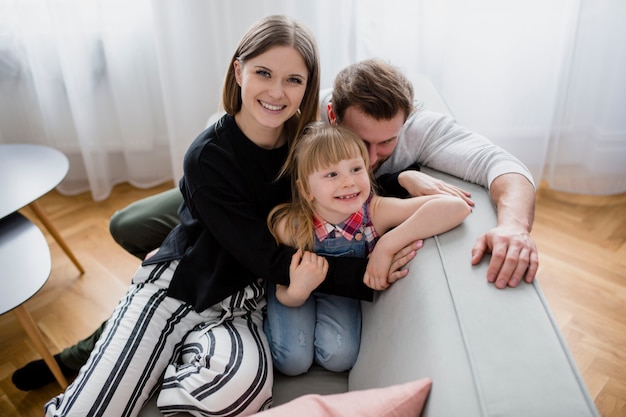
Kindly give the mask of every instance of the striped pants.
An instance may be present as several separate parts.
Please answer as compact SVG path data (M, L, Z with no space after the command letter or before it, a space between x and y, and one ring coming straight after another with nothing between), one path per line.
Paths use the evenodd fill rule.
M262 329L262 310L265 305L263 286L258 282L200 313L194 311L191 306L167 295L167 288L178 262L168 264L152 265L138 270L128 291L115 310L88 361L72 384L63 393L49 401L45 407L45 416L136 416L149 398L158 392L157 404L165 415L183 412L196 416L246 416L269 407L273 378L271 356L266 338Z

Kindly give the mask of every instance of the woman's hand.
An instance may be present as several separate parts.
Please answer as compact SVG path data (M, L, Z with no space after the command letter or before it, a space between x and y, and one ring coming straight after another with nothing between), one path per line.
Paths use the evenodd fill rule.
M144 259L145 260L149 259L150 258L154 255L159 251L160 247L155 249L154 249L147 254L146 255Z
M375 290L384 290L399 279L404 278L408 273L408 269L404 268L415 256L417 252L423 245L423 241L419 240L407 246L397 253L393 255L389 264L389 255L384 252L383 248L379 247L380 242L375 246L374 250L370 255L367 268L364 277L364 284ZM384 265L389 265L386 270ZM380 252L377 252L377 248L379 248Z
M418 250L422 248L424 243L423 240L419 240L410 244L394 255L391 265L388 278L388 283L391 284L404 277L408 274L409 270L405 267L416 255Z

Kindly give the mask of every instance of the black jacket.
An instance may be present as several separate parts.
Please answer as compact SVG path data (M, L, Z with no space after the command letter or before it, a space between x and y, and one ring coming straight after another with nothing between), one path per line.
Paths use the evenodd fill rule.
M276 177L287 155L287 146L272 150L260 148L247 138L236 124L233 116L225 115L218 122L201 133L190 146L184 158L184 176L179 184L184 200L179 209L180 224L166 238L157 254L142 263L148 265L179 259L179 262L167 294L192 305L196 311L201 311L242 289L259 278L285 285L289 284L289 267L294 249L276 243L267 227L266 218L272 208L278 204L289 200L291 196L289 177L276 182ZM316 290L323 292L360 299L371 300L374 292L362 283L367 260L358 258L329 258L330 267L325 282Z

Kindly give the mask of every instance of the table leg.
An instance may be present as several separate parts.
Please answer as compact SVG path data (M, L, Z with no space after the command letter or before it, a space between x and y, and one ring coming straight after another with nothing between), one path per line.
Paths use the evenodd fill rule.
M34 344L58 382L62 389L67 388L68 384L65 377L60 369L58 364L50 352L45 345L41 334L32 317L23 305L20 305L13 310L22 326Z
M39 204L35 201L34 201L29 205L34 212L41 221L74 264L82 275L85 271L64 240L60 234L50 221L48 217L43 210Z

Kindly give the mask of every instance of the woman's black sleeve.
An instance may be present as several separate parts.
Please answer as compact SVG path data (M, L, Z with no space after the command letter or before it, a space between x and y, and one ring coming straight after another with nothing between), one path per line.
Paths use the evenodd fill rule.
M317 291L352 298L370 301L373 299L373 290L363 283L363 279L368 259L352 257L327 257L329 264L329 269L326 280L317 288Z
M399 174L405 171L409 170L413 170L420 171L420 166L417 162L405 169L395 173L385 174L377 177L376 180L377 191L379 195L386 196L404 198L409 197L409 194L406 189L399 184L398 179Z

